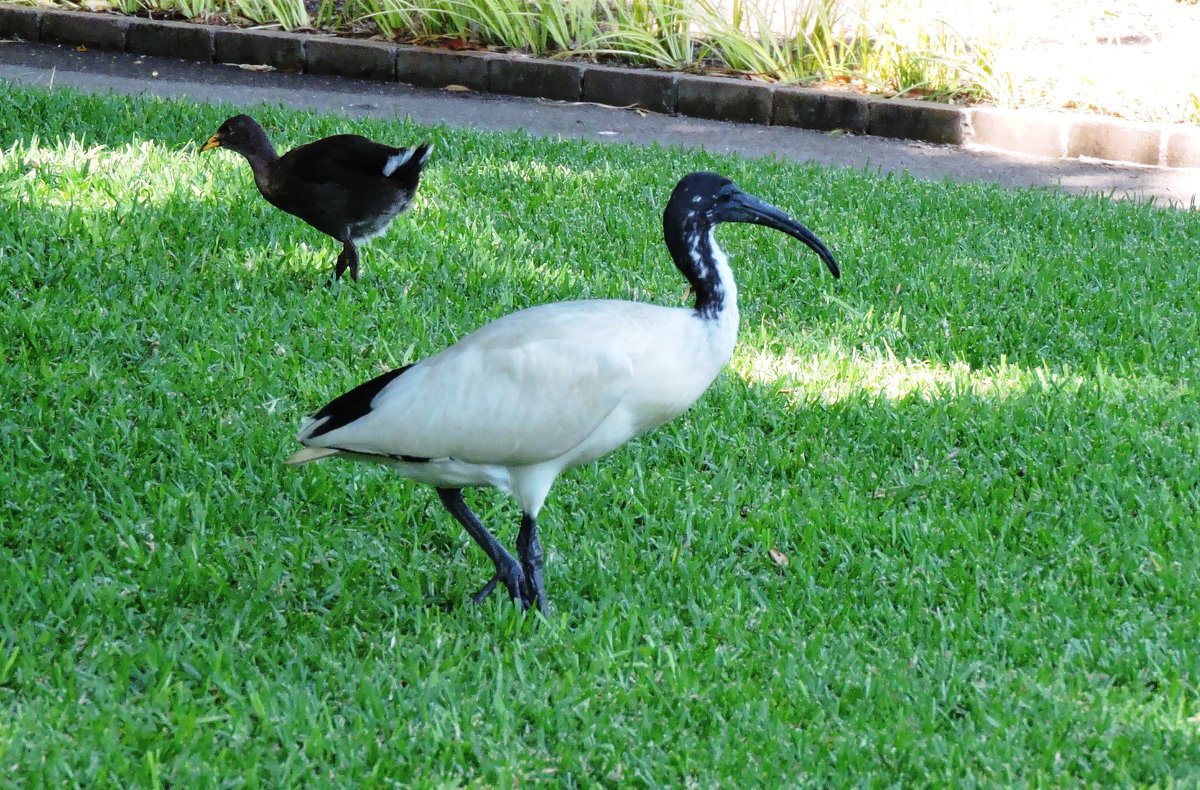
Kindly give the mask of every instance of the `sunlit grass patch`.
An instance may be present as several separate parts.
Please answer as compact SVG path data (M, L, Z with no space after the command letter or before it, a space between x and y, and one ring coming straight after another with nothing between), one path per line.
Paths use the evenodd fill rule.
M1045 367L1029 370L1001 362L998 366L977 370L960 361L944 364L926 360L898 359L888 352L865 353L861 352L841 353L834 351L803 356L788 352L778 355L763 349L756 349L737 356L732 364L734 370L749 382L775 386L801 400L834 403L850 397L864 396L898 400L914 395L926 397L952 398L967 395L984 398L1006 398L1034 387L1078 388L1086 378L1076 373L1058 372Z
M212 192L212 172L199 170L184 174L175 168L176 153L153 141L135 141L119 146L89 145L72 138L47 142L34 137L25 145L14 145L1 155L17 166L19 173L2 187L9 197L29 206L43 205L59 209L84 204L91 210L112 210L131 201L151 205L164 203L171 196L176 194L202 201Z

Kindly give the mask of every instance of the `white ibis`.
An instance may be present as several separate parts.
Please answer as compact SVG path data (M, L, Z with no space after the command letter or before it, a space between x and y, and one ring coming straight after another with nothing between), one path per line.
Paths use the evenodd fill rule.
M614 300L569 301L533 307L496 319L438 354L365 382L322 407L302 427L297 438L305 447L287 460L296 465L334 455L389 465L403 476L435 487L443 504L491 559L496 573L472 599L478 603L500 583L521 606L547 610L536 518L559 473L589 462L681 414L701 396L733 354L738 325L737 289L726 258L714 239L714 227L721 222L755 223L789 234L814 250L836 278L840 271L829 249L809 230L778 209L740 190L729 180L713 173L693 173L678 181L662 218L669 253L696 295L693 309ZM466 505L460 489L470 486L494 486L516 497L523 514L516 544L519 560L512 557Z

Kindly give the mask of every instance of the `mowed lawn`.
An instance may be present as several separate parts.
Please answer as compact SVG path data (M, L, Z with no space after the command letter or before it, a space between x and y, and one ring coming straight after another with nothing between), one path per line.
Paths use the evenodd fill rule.
M325 287L339 246L259 199L243 159L198 147L235 108L0 88L0 383L0 783L22 786L632 786L1198 784L1200 773L1200 217L1195 212L736 158L254 109L280 148L346 130L405 146L430 137L437 146L413 210L363 250L362 281ZM797 217L831 245L844 271L836 282L806 247L766 228L725 225L717 231L740 283L743 332L731 367L683 418L560 480L541 516L550 620L522 616L499 594L477 608L460 603L490 575L492 566L426 489L376 467L339 463L285 467L301 418L363 379L434 352L488 320L531 304L608 296L682 305L685 285L662 244L660 213L677 178L699 168L718 171ZM520 514L510 500L489 490L466 498L510 547Z

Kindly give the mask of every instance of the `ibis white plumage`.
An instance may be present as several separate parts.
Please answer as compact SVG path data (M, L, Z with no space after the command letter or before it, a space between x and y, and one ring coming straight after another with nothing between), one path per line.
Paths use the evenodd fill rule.
M287 459L295 465L334 455L387 464L406 477L435 486L443 504L492 560L496 573L472 599L479 602L500 583L521 606L547 609L537 517L558 474L589 462L681 414L701 396L733 354L738 328L737 290L728 262L713 236L715 225L724 222L755 223L787 233L813 249L836 278L840 273L832 253L808 229L778 209L746 193L723 176L695 172L678 181L663 214L664 237L671 256L696 295L693 309L614 300L570 301L532 307L495 320L436 355L372 379L331 401L303 425L297 439L307 447ZM514 495L523 513L514 558L467 507L460 489L471 486L493 486Z

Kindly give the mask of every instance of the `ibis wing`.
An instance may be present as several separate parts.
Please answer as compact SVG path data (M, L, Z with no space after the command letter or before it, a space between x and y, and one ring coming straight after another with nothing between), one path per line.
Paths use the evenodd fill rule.
M363 416L306 442L312 445L378 455L455 459L480 464L525 465L557 458L577 446L621 403L634 374L629 355L586 340L554 338L498 348L483 343L454 347L412 367L380 389Z

